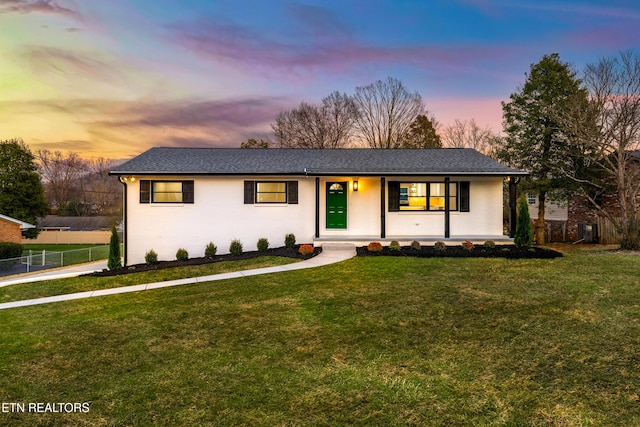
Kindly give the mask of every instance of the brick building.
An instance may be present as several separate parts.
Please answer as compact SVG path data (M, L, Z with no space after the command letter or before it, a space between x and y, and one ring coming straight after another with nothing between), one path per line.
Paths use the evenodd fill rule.
M24 229L35 228L35 226L8 216L0 214L0 242L6 242L21 243L22 239L22 232Z

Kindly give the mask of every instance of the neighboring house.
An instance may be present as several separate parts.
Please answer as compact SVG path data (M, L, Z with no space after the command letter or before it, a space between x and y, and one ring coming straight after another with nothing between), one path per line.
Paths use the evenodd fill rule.
M227 253L231 239L239 239L247 250L255 250L258 238L266 237L273 247L282 246L286 234L293 233L298 243L313 243L317 245L331 241L367 241L473 239L481 241L503 239L503 182L506 177L527 175L524 171L509 168L471 149L408 149L404 150L364 149L264 149L152 148L113 170L125 187L125 263L142 263L147 250L153 249L161 259L174 259L177 248L185 248L192 257L203 256L205 245L211 241L217 245L220 253Z
M0 214L0 242L6 242L21 243L22 239L22 231L31 228L35 228L35 226L31 224L21 221L11 217Z
M568 237L567 234L567 229L569 214L568 202L565 200L554 200L547 198L545 202L545 216L546 242L566 241ZM534 225L537 220L538 216L539 203L537 194L528 193L527 198L529 209L529 213Z

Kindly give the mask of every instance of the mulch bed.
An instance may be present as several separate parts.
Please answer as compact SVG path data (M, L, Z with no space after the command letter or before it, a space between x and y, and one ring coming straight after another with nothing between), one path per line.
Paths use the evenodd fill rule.
M317 255L321 252L321 248L314 248L314 254L302 255L298 252L299 246L297 245L292 248L284 248L286 247L268 249L267 251L253 251L245 252L240 255L233 255L229 254L223 255L217 255L212 258L192 258L185 261L161 261L154 265L142 264L129 265L119 270L105 270L88 274L88 276L95 276L99 277L120 275L148 271L152 271L178 267L192 266L213 263L224 261L231 261L244 260L264 256L277 256L305 260Z
M445 250L437 250L432 246L424 246L419 250L415 250L408 246L401 247L400 251L392 251L387 247L383 247L382 252L369 252L366 246L356 248L357 256L399 256L422 257L431 257L472 258L498 258L521 259L549 259L562 257L562 253L547 248L539 247L523 248L512 245L498 245L492 248L486 247L480 245L476 246L470 251L465 249L460 245L458 246L447 246Z

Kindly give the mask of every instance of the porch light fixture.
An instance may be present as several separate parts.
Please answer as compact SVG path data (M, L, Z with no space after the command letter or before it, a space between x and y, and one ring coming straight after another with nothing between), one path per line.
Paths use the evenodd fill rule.
M133 182L136 180L135 176L120 176L119 178L120 182L125 183L131 181L129 182Z
M354 192L358 192L359 184L357 180L354 180L353 183L353 190Z

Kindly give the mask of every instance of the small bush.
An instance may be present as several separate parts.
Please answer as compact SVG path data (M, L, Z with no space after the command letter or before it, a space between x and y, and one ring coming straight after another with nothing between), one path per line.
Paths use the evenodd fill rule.
M533 234L527 201L523 199L520 201L516 223L516 230L514 238L514 244L518 247L531 247L533 240Z
M179 248L176 253L176 260L181 261L185 261L189 259L188 251L187 250L183 248Z
M472 241L467 240L461 243L462 247L467 251L471 252L474 248L475 247Z
M267 238L260 238L257 243L257 247L258 251L262 252L266 252L267 251L269 247L269 243Z
M434 245L434 249L437 251L442 252L446 251L446 245L445 243L441 241L437 241Z
M217 251L217 248L215 244L212 243L214 242L209 242L205 248L204 256L207 258L212 258L216 255Z
M483 245L485 249L486 248L490 249L495 248L496 244L495 242L491 240L490 240L485 241Z
M233 239L231 243L229 249L230 254L238 256L243 254L243 246L239 239Z
M314 248L312 245L308 244L304 244L300 246L298 252L303 255L307 255L315 253L314 252Z
M145 254L145 260L146 264L151 265L157 264L158 262L158 256L156 252L152 249Z
M293 248L295 244L296 240L296 239L294 234L286 234L284 242L285 248Z
M22 245L18 243L8 242L0 242L0 259L4 259L17 258L22 256L23 249ZM11 269L18 263L17 260L11 260L9 261L0 261L0 270L7 270Z
M389 250L392 251L396 251L396 252L401 250L401 247L398 241L396 240L392 240L389 246Z
M415 240L411 242L411 249L417 251L421 250L421 246L419 242Z
M381 252L383 248L381 243L379 242L370 242L367 247L368 251L371 252Z
M15 258L22 256L23 249L22 245L18 243L8 242L0 242L0 259Z

